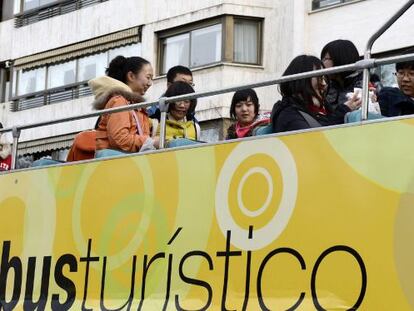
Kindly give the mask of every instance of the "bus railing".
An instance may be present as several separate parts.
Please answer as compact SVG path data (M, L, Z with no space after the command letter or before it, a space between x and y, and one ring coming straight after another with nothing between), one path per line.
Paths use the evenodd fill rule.
M378 38L398 20L414 3L414 0L410 0L402 7L371 36L368 41L366 47L364 54L364 60L368 62L371 58L371 52L373 45ZM367 120L368 116L369 91L369 83L370 73L368 68L364 68L363 71L362 106L361 113L362 111L361 120Z
M40 127L78 120L119 112L148 107L159 103L161 113L160 128L160 148L165 148L165 121L169 103L184 100L188 100L218 95L248 88L256 88L274 85L291 81L319 76L329 75L346 71L360 71L366 69L368 70L382 65L412 60L414 60L414 53L409 54L378 59L373 58L368 60L362 60L352 64L307 72L291 75L281 77L277 79L248 84L233 86L216 90L207 91L188 94L171 97L163 97L156 101L133 104L124 106L86 113L78 115L51 120L38 122L24 125L18 125L11 127L0 129L0 133L8 132L12 132L13 137L12 160L12 169L15 169L17 154L18 141L21 131ZM364 109L368 110L368 105L365 105ZM363 108L360 113L364 114Z
M396 56L379 59L371 58L371 49L374 42L403 14L414 4L414 0L409 0L406 4L383 25L377 32L372 35L367 44L364 59L352 64L307 72L285 76L275 79L255 83L240 85L214 90L183 95L171 97L163 97L156 101L134 104L92 112L74 116L45 121L24 125L17 125L12 127L0 129L0 133L7 132L12 132L13 137L12 160L12 169L15 169L16 165L18 146L18 142L21 131L34 128L61 123L84 119L96 116L141 108L145 108L155 104L159 104L161 113L160 126L160 148L165 148L165 137L166 117L169 103L183 100L187 100L218 95L248 88L255 88L269 86L286 82L302 79L338 73L346 71L363 71L363 88L361 114L361 121L367 120L368 113L369 79L369 69L371 69L385 64L396 63L405 61L414 60L414 53L410 54Z

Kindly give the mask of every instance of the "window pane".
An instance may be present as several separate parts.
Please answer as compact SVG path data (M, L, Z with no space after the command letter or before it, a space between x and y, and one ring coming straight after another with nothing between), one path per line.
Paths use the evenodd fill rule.
M192 31L191 34L191 67L217 62L221 60L222 40L222 24L218 24L212 26Z
M177 65L189 66L189 33L184 34L167 38L163 42L163 60L162 65L163 63L162 73L166 73L168 70L170 68Z
M37 8L41 6L42 6L56 2L59 2L59 0L24 0L24 11L26 11ZM16 2L19 0L15 0Z
M59 0L40 0L39 3L40 6L42 6L53 3L54 2L59 2Z
M48 67L48 80L47 87L48 89L66 85L70 84L75 82L75 78L76 62L75 60L72 61Z
M27 11L38 7L39 5L39 0L24 0L24 11Z
M4 101L6 101L6 102L10 100L10 83L12 82L8 81L5 84L5 90Z
M120 55L127 57L138 56L142 56L141 43L134 43L136 44L132 44L125 46L113 49L108 51L109 53L109 61L110 61L117 56Z
M17 79L18 71L14 70L13 71L13 75L12 73L13 78L12 87L12 97L15 97L16 96L17 84Z
M107 65L107 53L102 53L85 57L79 59L79 69L78 82L89 80L98 76L105 75L105 69Z
M314 1L313 6L315 9L319 8L323 8L329 6L337 4L344 2L344 0L320 0L318 1Z
M14 0L14 14L19 14L21 11L21 1L19 0Z
M258 22L254 21L242 20L235 20L234 27L234 61L237 62L247 63L251 63L258 64L258 40L259 42L258 33Z
M386 64L388 65L383 65L372 70L371 71L379 76L381 81L382 86L387 87L398 87L397 81L395 75L393 74L395 71L395 64Z
M35 69L27 71L20 70L18 80L19 80L18 85L18 95L21 95L35 92L44 90L45 86L46 67Z

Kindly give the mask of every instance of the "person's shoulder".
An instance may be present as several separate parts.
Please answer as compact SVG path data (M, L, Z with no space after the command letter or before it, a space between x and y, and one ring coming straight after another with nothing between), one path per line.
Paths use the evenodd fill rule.
M379 94L403 94L403 92L397 87L384 87L380 90Z
M123 96L121 95L114 95L109 99L107 103L106 108L110 108L114 107L123 106L128 104L128 100Z
M406 97L405 95L399 88L395 87L383 87L378 94L378 98L381 102L381 100L398 99L405 99Z

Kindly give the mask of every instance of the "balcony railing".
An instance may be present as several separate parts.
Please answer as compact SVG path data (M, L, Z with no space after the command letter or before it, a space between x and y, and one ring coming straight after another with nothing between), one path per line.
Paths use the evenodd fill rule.
M68 13L94 4L104 2L109 0L63 0L61 1L38 7L34 9L22 12L22 13L15 15L15 26L16 28L31 24L36 22L56 16Z
M14 112L34 108L65 101L72 100L78 98L93 95L86 81L76 83L72 84L37 92L26 94L12 98L12 104L10 110Z

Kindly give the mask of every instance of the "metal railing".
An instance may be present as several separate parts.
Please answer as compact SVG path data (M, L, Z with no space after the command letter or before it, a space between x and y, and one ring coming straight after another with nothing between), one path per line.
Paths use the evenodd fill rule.
M382 26L370 37L367 43L364 55L364 61L368 63L371 61L371 52L373 45L378 38L398 20L414 3L414 0L410 0L402 7ZM369 88L368 86L370 73L368 68L363 69L363 78L362 101L362 120L366 120L368 117Z
M364 74L373 68L383 65L407 61L414 60L414 53L409 54L378 59L370 59L370 49L374 41L386 30L386 27L390 27L395 21L396 16L400 16L414 4L414 0L409 0L382 28L371 37L367 45L366 58L353 64L312 71L291 75L281 77L277 79L269 80L256 83L234 86L217 90L201 92L171 97L163 97L156 101L134 104L92 112L80 115L47 121L1 129L0 133L7 132L12 132L13 136L12 163L12 170L16 166L18 139L21 131L38 127L50 125L77 120L113 113L148 107L158 103L161 111L160 134L160 148L164 148L165 142L165 122L169 103L178 101L187 100L217 95L236 91L242 89L264 87L291 81L325 75L329 75L346 71L359 71L363 70ZM368 96L365 96L365 92L368 92L368 81L365 77L363 81L363 93L361 113L362 121L367 120L368 110Z
M14 112L33 108L56 103L70 100L78 98L93 95L88 85L88 80L80 82L69 84L59 87L47 89L42 91L35 92L18 96L12 98L12 104L10 108L11 111Z
M68 13L94 4L104 2L109 0L63 0L48 4L29 10L23 12L15 15L15 27L17 28L37 22L46 19L56 16Z

